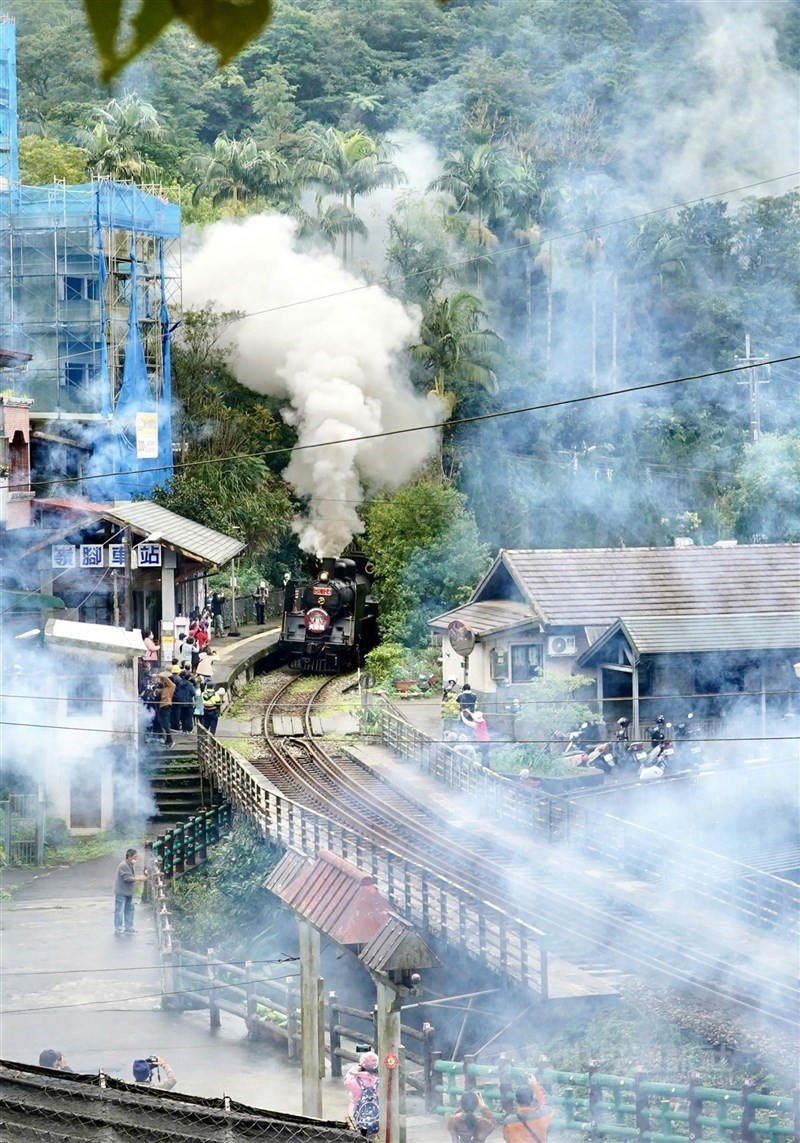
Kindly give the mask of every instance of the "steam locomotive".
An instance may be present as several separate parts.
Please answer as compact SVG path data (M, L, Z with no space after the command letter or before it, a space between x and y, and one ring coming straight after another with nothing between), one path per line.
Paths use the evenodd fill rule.
M281 635L277 645L289 666L306 673L333 674L361 665L364 655L377 644L377 607L371 593L372 580L367 559L362 555L349 555L335 559L323 559L316 578L306 583L290 579L286 584Z

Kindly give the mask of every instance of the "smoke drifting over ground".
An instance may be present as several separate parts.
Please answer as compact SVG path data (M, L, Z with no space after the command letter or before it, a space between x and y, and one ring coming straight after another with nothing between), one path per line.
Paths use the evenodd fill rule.
M298 429L298 447L283 475L300 497L308 498L307 518L295 522L303 551L335 557L363 527L357 512L365 486L373 490L395 489L412 478L436 445L436 433L430 429L371 440L365 438L378 433L427 425L438 419L438 409L415 392L398 358L418 337L419 315L373 285L368 286L343 268L335 255L302 253L295 247L293 223L278 215L259 215L240 223L224 221L206 230L201 248L183 266L183 297L187 306L200 307L212 302L217 310L235 310L256 314L230 326L228 340L235 350L231 365L238 381L256 392L288 400L283 418Z

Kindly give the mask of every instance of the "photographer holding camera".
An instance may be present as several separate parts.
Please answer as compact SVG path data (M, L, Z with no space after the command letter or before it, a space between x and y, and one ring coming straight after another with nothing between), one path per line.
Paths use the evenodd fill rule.
M136 1084L159 1090L169 1091L176 1085L177 1080L170 1066L162 1059L156 1056L151 1056L144 1059L138 1059L133 1062L133 1076Z

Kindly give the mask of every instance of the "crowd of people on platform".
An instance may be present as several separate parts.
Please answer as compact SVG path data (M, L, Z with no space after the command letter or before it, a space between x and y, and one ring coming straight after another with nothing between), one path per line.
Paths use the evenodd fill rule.
M191 613L187 634L180 639L169 667L159 663L160 647L155 641L151 630L144 631L143 639L146 650L142 659L139 692L142 701L151 717L149 730L167 746L173 746L175 734L191 734L199 722L211 733L215 734L225 694L224 687L214 687L214 657L210 645L210 627L216 617L213 596L208 609Z

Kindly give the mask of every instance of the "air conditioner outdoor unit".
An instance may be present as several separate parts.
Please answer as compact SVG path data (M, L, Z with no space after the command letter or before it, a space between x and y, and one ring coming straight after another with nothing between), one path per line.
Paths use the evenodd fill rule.
M547 655L553 657L572 655L576 655L576 640L575 636L567 635L554 635L547 638Z

